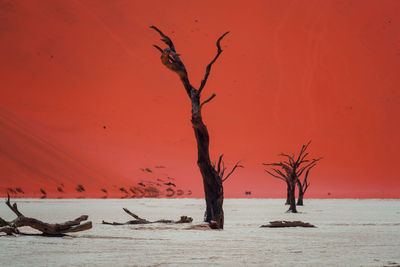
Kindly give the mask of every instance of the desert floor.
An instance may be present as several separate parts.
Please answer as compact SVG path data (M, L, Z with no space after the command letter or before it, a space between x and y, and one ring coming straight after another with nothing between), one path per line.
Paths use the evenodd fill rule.
M31 236L22 236L14 237L0 236L0 266L112 266L125 266L192 265L196 266L209 265L236 266L250 265L263 266L301 266L394 266L400 264L400 200L361 200L305 199L305 206L299 208L300 214L286 214L283 199L225 199L225 229L221 231L185 230L188 225L137 225L112 226L101 224L101 220L123 222L131 219L121 208L126 207L143 218L150 219L178 219L181 214L193 217L195 224L201 223L204 210L204 200L200 199L49 199L42 200L32 199L16 199L21 212L28 216L51 222L61 222L86 214L94 224L92 229L61 238L54 238ZM261 225L274 220L299 220L315 224L318 228L260 228ZM15 217L3 203L0 207L0 217L10 220Z

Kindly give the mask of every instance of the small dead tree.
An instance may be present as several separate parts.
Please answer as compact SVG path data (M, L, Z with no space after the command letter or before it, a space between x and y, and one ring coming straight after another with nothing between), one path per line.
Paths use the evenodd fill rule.
M205 195L206 204L205 221L208 222L214 221L218 224L218 228L222 229L224 224L223 201L223 184L235 170L237 168L242 166L237 163L233 168L231 172L224 177L225 168L222 165L222 154L219 158L217 166L211 163L209 152L209 133L203 121L201 112L204 105L212 100L217 95L213 94L203 102L200 101L201 94L204 87L210 74L211 68L222 52L220 41L230 32L227 32L218 38L216 45L218 50L216 55L207 66L205 74L198 90L190 84L186 68L175 49L175 47L171 39L167 36L155 26L150 26L161 36L161 40L169 47L162 49L156 45L153 46L161 52L161 62L169 69L177 74L183 84L187 94L191 101L191 122L195 135L197 144L198 158L197 163L203 178L203 182Z
M306 151L311 142L310 140L306 145L303 145L298 156L281 153L278 155L287 159L276 163L263 163L264 166L272 166L270 170L266 169L264 170L272 176L283 181L287 184L287 195L286 204L290 205L288 212L297 213L296 204L295 193L296 185L299 189L299 194L298 205L303 205L303 197L305 192L310 184L307 179L310 171L317 163L317 162L323 158L309 159L306 158L310 154ZM301 179L304 172L305 174L302 182Z
M19 227L28 226L41 232L45 236L63 236L68 233L75 232L84 231L92 228L92 222L86 222L81 224L81 222L88 220L88 215L83 215L73 220L62 223L58 223L54 224L46 223L34 218L26 217L19 211L16 203L11 204L10 199L9 194L5 204L17 215L17 218L9 222L4 220L0 217L0 232L4 232L8 235L21 234L18 229Z

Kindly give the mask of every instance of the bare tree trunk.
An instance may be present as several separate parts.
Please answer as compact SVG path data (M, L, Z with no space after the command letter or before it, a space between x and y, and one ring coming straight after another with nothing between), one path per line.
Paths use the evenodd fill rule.
M290 198L290 204L289 204L290 206L288 212L297 213L296 205L295 192L296 184L294 183L290 183L290 195L289 200Z
M303 188L304 189L302 184L300 180L298 180L297 183L299 193L297 203L297 205L303 206L303 200L304 192Z
M288 183L287 186L287 196L285 205L289 205L290 203L290 187Z
M206 205L205 221L208 222L216 221L222 230L224 222L223 201L223 190L222 179L212 165L209 154L209 136L207 128L202 119L199 98L194 90L192 98L192 126L193 127L196 139L198 152L198 158L197 163L202 175L205 195Z

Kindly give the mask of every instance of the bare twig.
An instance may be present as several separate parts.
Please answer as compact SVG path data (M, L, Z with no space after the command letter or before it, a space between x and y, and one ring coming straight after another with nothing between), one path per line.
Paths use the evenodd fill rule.
M211 97L210 97L206 100L201 103L200 107L201 109L203 105L211 101L216 95L217 94L212 94Z
M225 178L221 177L222 178L222 182L225 182L237 168L243 168L245 167L239 164L240 162L239 160L232 169L231 172L228 173Z

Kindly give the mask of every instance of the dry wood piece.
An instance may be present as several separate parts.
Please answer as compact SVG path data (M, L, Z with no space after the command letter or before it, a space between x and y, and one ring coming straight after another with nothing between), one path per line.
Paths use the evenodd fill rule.
M199 224L190 226L186 228L183 229L185 230L222 230L219 226L218 222L214 221L209 222L211 223L203 224Z
M66 234L66 233L84 231L92 228L92 222L89 221L81 224L81 222L88 220L88 215L83 215L73 220L62 223L58 223L54 224L46 223L34 218L26 217L19 211L16 203L11 204L10 199L9 194L5 204L17 215L17 218L9 222L4 220L0 217L0 232L6 233L7 235L18 234L20 233L18 229L19 227L28 226L42 232L42 235L49 236L62 236Z
M190 223L194 220L190 217L186 216L181 216L179 220L178 221L162 219L155 221L149 221L140 217L137 215L133 213L126 208L122 209L129 215L135 218L135 220L131 220L124 223L112 222L107 222L103 220L102 222L103 224L112 225L129 225L142 224L161 223L179 224L184 223Z
M313 225L312 224L300 221L271 221L270 223L266 225L262 225L261 227L275 228L292 227L317 227Z

